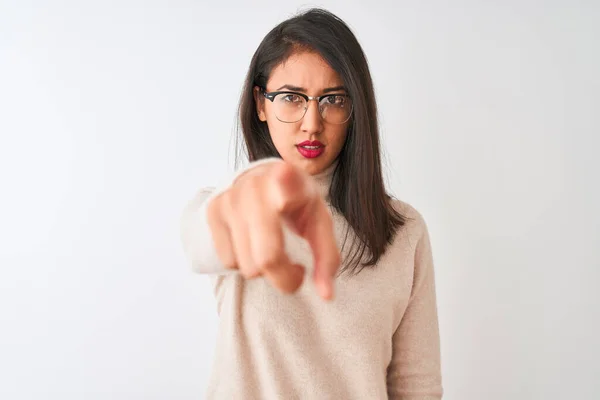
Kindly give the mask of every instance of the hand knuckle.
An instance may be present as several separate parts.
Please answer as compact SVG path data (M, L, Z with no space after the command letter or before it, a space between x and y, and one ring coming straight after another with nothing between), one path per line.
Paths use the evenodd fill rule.
M271 271L275 269L280 267L282 263L282 256L277 252L269 252L261 255L257 260L257 264L261 270L266 271Z
M256 271L250 268L246 267L247 268L241 268L240 271L241 275L246 279L251 279L257 276L257 275Z
M236 260L232 257L224 257L220 259L226 269L237 269L237 264Z

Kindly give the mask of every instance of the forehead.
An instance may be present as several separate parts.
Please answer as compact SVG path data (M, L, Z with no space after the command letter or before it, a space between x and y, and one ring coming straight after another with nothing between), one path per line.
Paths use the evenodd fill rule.
M332 69L329 65L319 54L312 52L293 53L287 60L275 67L271 73L267 86L269 91L276 90L285 84L306 88L309 95L320 91L326 88L344 85L342 79L337 72Z

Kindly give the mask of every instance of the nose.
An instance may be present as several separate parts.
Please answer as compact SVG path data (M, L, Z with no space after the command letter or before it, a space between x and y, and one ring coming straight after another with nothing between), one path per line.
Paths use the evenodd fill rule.
M323 123L322 118L319 111L319 106L318 101L309 101L307 105L307 110L304 117L302 121L301 130L306 133L312 134L321 132L323 127Z

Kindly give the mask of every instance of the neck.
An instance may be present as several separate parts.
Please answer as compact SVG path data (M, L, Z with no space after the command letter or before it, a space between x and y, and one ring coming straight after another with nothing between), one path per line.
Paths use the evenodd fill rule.
M313 174L313 178L317 184L321 195L326 198L328 197L329 189L331 185L333 174L338 163L337 158L333 163L324 170L314 175Z

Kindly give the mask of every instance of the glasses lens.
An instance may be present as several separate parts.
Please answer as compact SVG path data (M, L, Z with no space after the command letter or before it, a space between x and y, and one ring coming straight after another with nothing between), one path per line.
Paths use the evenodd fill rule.
M296 94L288 93L283 93L276 96L273 102L275 109L275 114L278 119L283 122L296 122L302 119L305 113L306 107L306 101L303 97Z
M305 98L297 94L291 93L282 93L275 96L273 103L275 108L275 114L278 120L289 123L300 121L304 117L307 107L307 102ZM350 97L343 95L332 95L322 98L319 104L319 111L324 121L333 124L342 124L348 121L351 115L353 107Z
M333 95L322 98L319 107L320 111L323 118L326 122L334 124L342 124L349 120L353 107L352 102L350 97L343 95Z

